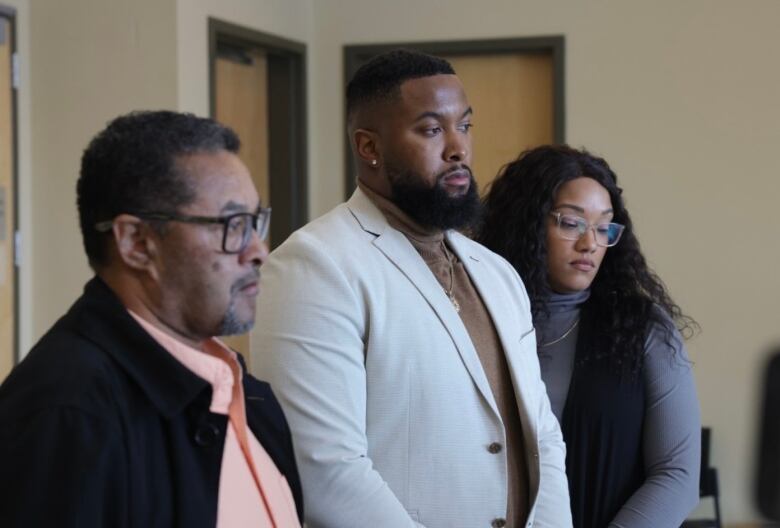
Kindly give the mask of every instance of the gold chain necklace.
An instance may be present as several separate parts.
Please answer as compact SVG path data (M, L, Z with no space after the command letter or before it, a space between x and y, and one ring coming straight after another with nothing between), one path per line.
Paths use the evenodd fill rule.
M558 338L546 343L540 343L538 348L543 348L551 346L565 339L577 326L579 322L579 318L577 318L572 326L567 330Z
M459 303L455 297L453 292L454 286L454 267L451 256L446 247L446 245L442 239L442 247L449 266L450 284L449 289L445 288L442 284L442 287L453 306L456 312L459 313L461 308Z

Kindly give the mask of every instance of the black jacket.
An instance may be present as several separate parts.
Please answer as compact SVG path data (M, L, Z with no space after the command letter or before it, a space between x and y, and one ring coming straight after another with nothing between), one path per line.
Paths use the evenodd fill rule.
M84 294L19 364L0 387L0 527L42 526L105 527L213 527L216 523L219 479L228 417L209 412L211 386L179 363L136 323L106 284L96 278L87 283ZM288 425L270 386L245 373L243 381L248 426L291 486L299 516L302 520L302 496Z

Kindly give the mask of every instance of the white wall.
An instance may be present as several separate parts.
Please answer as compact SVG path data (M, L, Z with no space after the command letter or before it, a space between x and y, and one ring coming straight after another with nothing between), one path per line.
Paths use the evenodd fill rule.
M776 25L780 17L780 2L769 0L734 2L727 0L661 0L653 2L598 1L436 0L397 0L393 2L368 2L364 0L321 0L315 3L315 25L312 118L312 211L315 217L343 199L343 44L566 35L566 109L567 141L576 146L585 146L607 158L620 177L647 257L669 286L676 300L701 323L704 332L689 344L701 400L704 424L713 426L713 459L720 472L724 514L731 523L756 519L751 497L758 385L767 346L780 342L779 314L780 276L776 270L780 254L774 210L780 193L780 163L775 151L780 140L780 70L776 66L780 45ZM479 114L475 114L475 133L479 133Z

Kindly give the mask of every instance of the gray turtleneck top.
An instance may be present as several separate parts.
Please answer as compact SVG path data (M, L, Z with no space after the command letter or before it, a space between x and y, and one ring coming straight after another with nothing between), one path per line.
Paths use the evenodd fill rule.
M608 528L654 528L679 526L699 501L700 446L700 411L690 363L681 337L676 330L673 337L673 350L667 345L661 330L651 330L646 343L643 376L646 398L642 448L646 478L644 483L624 505L610 524ZM542 377L546 385L553 412L561 422L574 366L578 327L571 328L579 318L580 307L590 295L588 290L571 294L553 294L548 305L550 315L548 319L536 321L538 350ZM556 342L571 329L568 335Z

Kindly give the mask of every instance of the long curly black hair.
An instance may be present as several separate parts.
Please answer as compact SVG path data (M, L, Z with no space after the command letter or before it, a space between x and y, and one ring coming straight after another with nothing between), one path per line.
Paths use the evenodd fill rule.
M485 216L477 240L505 258L514 266L523 280L529 295L534 321L548 314L546 304L552 292L548 279L546 238L547 222L557 191L565 182L584 176L594 179L608 191L614 212L613 221L626 226L618 245L608 249L590 289L590 296L582 308L578 348L583 347L580 364L594 360L604 360L616 371L636 377L643 366L645 340L654 324L664 329L666 342L672 345L673 331L670 318L684 337L690 337L699 328L694 320L683 314L679 306L672 300L660 278L649 268L641 250L615 174L605 160L586 151L560 145L538 147L522 153L519 158L504 167L492 184L484 200Z

